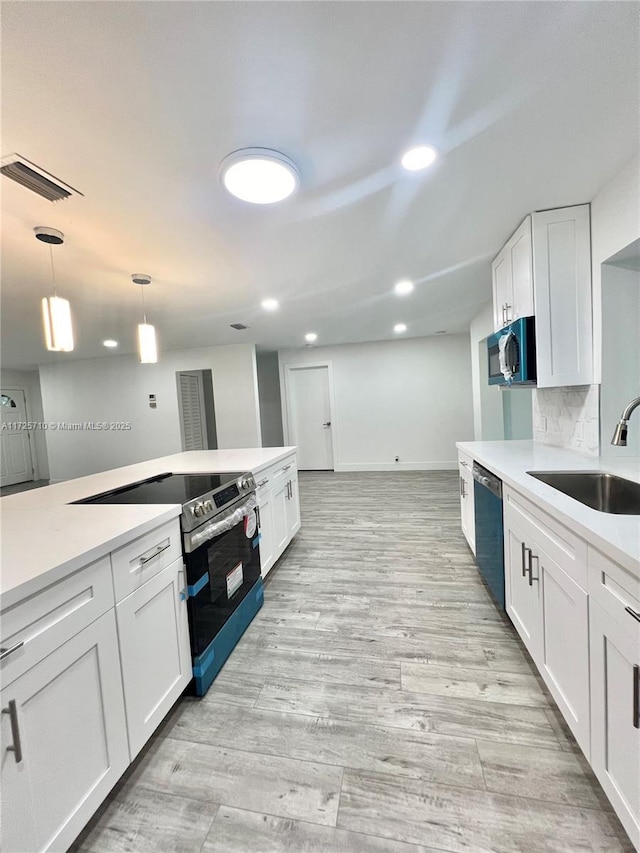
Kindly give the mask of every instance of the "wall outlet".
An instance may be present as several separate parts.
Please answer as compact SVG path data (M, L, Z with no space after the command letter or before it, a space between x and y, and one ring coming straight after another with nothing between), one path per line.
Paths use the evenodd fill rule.
M399 461L399 456L395 456L394 462L395 461L397 464Z

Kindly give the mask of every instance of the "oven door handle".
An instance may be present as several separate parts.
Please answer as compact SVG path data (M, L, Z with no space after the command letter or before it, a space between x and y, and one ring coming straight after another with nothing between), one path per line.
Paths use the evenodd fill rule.
M184 535L184 551L187 555L207 543L232 529L257 508L257 500L254 493L244 502L217 516L210 521L205 523L195 530Z

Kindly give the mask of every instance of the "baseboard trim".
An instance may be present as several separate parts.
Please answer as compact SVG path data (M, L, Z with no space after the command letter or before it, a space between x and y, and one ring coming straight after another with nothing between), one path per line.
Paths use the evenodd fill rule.
M344 473L349 472L404 471L433 471L458 470L458 464L457 459L452 461L436 462L424 462L372 463L341 463L334 466L335 472Z

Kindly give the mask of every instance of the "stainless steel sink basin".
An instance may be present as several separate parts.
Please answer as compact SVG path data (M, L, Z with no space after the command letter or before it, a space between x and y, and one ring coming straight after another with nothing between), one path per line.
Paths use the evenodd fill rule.
M611 474L598 472L564 471L529 471L528 474L584 504L599 511L614 514L640 515L640 484Z

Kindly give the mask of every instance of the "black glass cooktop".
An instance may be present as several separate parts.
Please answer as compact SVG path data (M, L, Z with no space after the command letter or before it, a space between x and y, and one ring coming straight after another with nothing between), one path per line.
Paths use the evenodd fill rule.
M196 498L203 496L227 483L232 483L246 472L228 472L221 474L202 474L182 475L167 473L114 490L73 502L77 504L184 504Z

